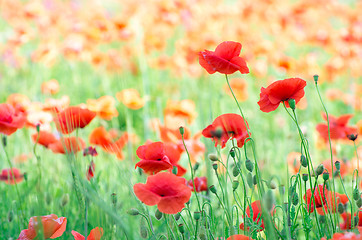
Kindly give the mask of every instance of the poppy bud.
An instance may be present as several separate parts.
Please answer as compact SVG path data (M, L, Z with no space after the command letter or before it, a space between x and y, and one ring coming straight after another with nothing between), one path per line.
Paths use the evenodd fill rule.
M178 213L174 215L176 221L178 221L180 219L181 215L182 214Z
M36 130L38 134L40 131L40 124L38 124L40 123L36 124Z
M2 138L2 144L5 148L7 145L7 139L5 135L3 135Z
M163 214L157 209L156 208L155 216L157 220L160 220L162 218Z
M267 210L270 211L273 209L274 201L275 201L274 198L273 192L270 190L268 190L265 195L265 205Z
M276 183L274 181L270 181L269 186L270 189L276 189L277 187Z
M362 207L362 198L359 198L356 202L356 203L359 209L360 208Z
M359 216L358 211L357 213L354 217L354 226L352 227L356 227L358 225L359 221Z
M201 212L194 212L194 218L196 221L200 220L201 216Z
M217 127L215 131L213 133L214 136L219 139L221 138L223 133L223 129L221 127Z
M178 227L179 230L181 234L184 234L185 232L184 225L183 224L179 224Z
M194 172L195 171L199 168L200 165L197 161L193 167Z
M230 152L230 156L233 158L235 158L235 153L234 149L231 149Z
M12 210L11 209L8 213L8 217L6 218L8 218L8 222L12 222L14 214Z
M321 175L323 173L324 169L324 168L323 164L321 164L317 167L316 172L317 176Z
M341 203L339 203L337 207L337 210L339 214L340 214L344 213L345 209L344 205Z
M295 110L296 106L296 102L295 99L289 99L288 102L289 105L292 110Z
M234 192L238 187L239 185L239 181L235 180L232 182L232 188Z
M139 215L139 210L134 208L132 208L128 210L127 213L128 214L132 216L136 216Z
M253 188L253 177L251 173L248 173L247 176L247 182L249 187L252 188Z
M255 174L253 177L253 184L256 185L257 185L257 178Z
M200 240L206 240L207 238L205 234L206 233L201 232L198 236Z
M360 200L360 193L358 189L359 188L355 188L353 191L353 198L356 202L359 198Z
M61 201L61 207L64 207L69 201L69 194L67 193L63 195Z
M212 166L215 171L217 170L218 166L215 162Z
M250 161L252 160L246 159L245 164L246 168L249 172L253 172L254 164Z
M308 176L309 178L308 174L304 174L303 173L302 178L304 182L308 181Z
M279 187L279 191L281 195L284 195L285 193L285 186L284 185L280 185Z
M148 230L146 226L144 225L146 225L144 221L144 218L141 218L140 221L140 236L143 238L147 238L148 236Z
M315 83L316 84L317 84L319 76L317 74L313 76Z
M184 127L180 126L179 129L180 134L183 136L184 134Z
M214 161L214 162L219 160L218 159L218 158L216 154L211 153L211 154L208 155L209 160Z
M323 175L323 180L326 181L329 179L329 173L328 172L324 172Z
M336 161L335 164L336 169L339 171L340 169L340 162L338 161Z
M239 166L236 166L234 167L232 172L234 177L237 177L239 174Z
M212 193L216 194L216 187L213 185L212 184L209 188L209 189Z
M297 193L295 193L297 192L293 193L292 198L291 200L293 205L296 206L297 206L299 202L299 198Z
M117 204L117 197L116 193L112 193L111 196L112 202L114 206Z
M177 167L175 166L173 166L172 173L176 175L177 175L178 171Z
M358 135L359 134L351 134L347 135L348 139L352 141L355 141L357 139Z
M307 167L308 166L308 162L305 156L303 155L301 155L300 160L300 162L303 167Z

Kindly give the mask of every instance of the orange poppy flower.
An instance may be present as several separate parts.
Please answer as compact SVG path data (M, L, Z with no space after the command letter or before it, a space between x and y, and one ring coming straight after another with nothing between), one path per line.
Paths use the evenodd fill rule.
M292 170L292 174L297 174L299 171L300 163L301 153L299 152L290 152L287 157L288 168Z
M6 102L7 103L11 105L17 110L22 112L26 112L28 108L31 103L30 99L26 96L22 94L16 93L15 93L8 96Z
M18 240L31 240L36 238L38 230L42 225L43 229L43 235L45 239L51 238L52 239L60 237L64 232L66 230L67 218L63 217L58 218L56 214L52 214L50 215L38 217L31 217L29 221L28 229L22 230L22 231L19 236Z
M73 136L71 137L65 137L56 141L56 142L49 144L48 147L51 150L55 153L60 154L64 154L75 153L84 149L86 145L84 141L80 138L77 138Z
M47 148L50 144L57 142L58 140L52 133L45 131L39 131L39 133L35 133L31 136L34 143L38 140L38 144L39 144Z
M281 102L285 102L286 106L289 107L288 100L294 99L297 104L304 95L304 88L306 85L306 81L302 79L298 78L287 78L289 79L280 80L276 81L270 85L266 88L261 87L260 99L257 104L260 106L260 110L267 113L273 111L278 108L278 107Z
M243 58L239 57L242 47L240 43L229 41L227 41L222 43L217 46L214 52L206 50L199 52L199 64L210 74L217 72L224 74L231 74L239 70L241 74L246 74L250 72L247 66L246 62Z
M44 104L43 105L43 110L46 111L56 112L57 113L65 109L69 106L70 102L70 100L69 96L63 96L59 99L54 99L52 98L46 99Z
M175 214L181 211L185 207L185 203L188 202L191 196L191 192L190 188L186 184L186 180L173 174L166 172L161 172L154 175L152 175L147 178L146 184L139 183L135 184L133 188L135 194L140 201L149 206L157 205L159 211L166 214Z
M89 236L88 234L87 240L100 240L103 235L103 228L97 227L91 230ZM74 237L75 240L85 240L85 237L79 233L73 230L72 232L71 232Z
M59 92L59 84L57 80L56 79L52 79L46 82L43 82L41 85L41 91L44 95L45 94L53 95Z
M0 103L0 133L4 134L9 136L10 135L14 133L17 129L21 128L25 125L26 121L26 118L24 113L17 111L16 110L12 105L6 103L2 103L1 105Z
M98 99L91 99L87 100L87 108L92 111L96 113L101 119L110 120L114 117L118 117L118 112L115 106L115 100L113 97L109 96L103 96Z
M139 109L143 107L145 102L144 99L141 98L139 92L135 89L125 89L116 94L116 98L121 102L127 107L135 110Z
M362 227L357 227L358 229L359 234L356 234L352 232L338 233L333 234L332 239L329 240L361 240L362 238ZM349 228L342 228L341 226L341 229L351 229L351 226L347 227ZM349 215L349 221L351 221L350 214ZM326 238L321 238L321 240L326 240ZM345 215L345 212L344 214L341 215ZM361 215L360 217L362 217Z
M164 115L166 116L170 115L176 117L187 120L188 124L191 124L195 119L197 115L196 111L195 110L195 103L191 100L185 99L187 100L177 101L171 101L173 100L168 101L166 107L164 111ZM180 126L176 126L177 130Z
M54 120L59 131L60 131L64 134L68 134L72 132L76 129L79 128L83 128L89 124L93 119L96 115L97 114L87 109L85 109L75 106L72 107L69 107L57 114L57 115Z
M24 174L21 174L19 169L15 168L11 168L13 169L3 169L0 176L0 181L2 181L6 183L7 184L12 184L10 185L23 181L24 177Z

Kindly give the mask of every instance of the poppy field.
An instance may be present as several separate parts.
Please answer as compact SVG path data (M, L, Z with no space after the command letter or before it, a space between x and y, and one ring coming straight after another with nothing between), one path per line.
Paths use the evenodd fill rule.
M362 239L362 185L360 169L362 154L362 2L353 0L292 1L288 0L149 0L120 1L112 0L0 0L0 240L72 239L77 240L166 239L225 240L270 239L297 240Z

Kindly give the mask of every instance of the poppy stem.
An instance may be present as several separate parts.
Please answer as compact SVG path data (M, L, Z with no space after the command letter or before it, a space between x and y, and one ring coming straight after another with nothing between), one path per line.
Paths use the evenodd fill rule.
M326 115L327 120L328 132L328 136L330 152L331 165L332 177L332 183L334 198L334 203L336 206L336 193L335 186L333 160L332 144L331 139L330 124L328 112L321 96L318 85L318 75L314 75L315 83L315 87L319 98L323 108ZM334 214L335 226L339 225L339 221L338 216L335 215L337 214Z
M228 84L230 90L237 105L239 109L241 115L243 119L244 123L245 126L248 134L248 137L252 137L251 136L249 129L249 128L245 119L243 112L237 99L233 91L231 86L230 85L228 78L228 76L229 75L225 74L227 84Z

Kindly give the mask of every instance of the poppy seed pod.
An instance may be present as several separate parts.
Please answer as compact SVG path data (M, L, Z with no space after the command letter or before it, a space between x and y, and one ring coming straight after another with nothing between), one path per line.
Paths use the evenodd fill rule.
M325 215L321 215L320 217L319 215L319 222L323 224L324 222L325 224L326 217L325 219Z
M325 181L329 180L329 173L328 172L324 172L323 175L323 180Z
M335 164L336 169L339 171L340 169L340 162L338 161L336 161Z
M339 214L343 214L345 210L345 209L344 205L341 203L339 203L337 207L337 210Z
M316 85L318 82L319 74L318 76L317 74L313 76L315 83Z
M316 172L317 176L321 175L323 173L324 169L324 168L323 164L321 164L317 167Z
M362 206L362 198L359 198L356 202L356 205L359 207L357 208L361 208Z
M7 145L7 138L4 134L2 137L2 143L3 147L6 147Z
M305 156L303 155L301 155L300 160L300 162L303 167L307 167L308 166L308 162Z
M209 188L209 189L212 193L216 194L216 190L217 191L215 186L213 185L212 184Z
M351 134L347 135L348 139L352 141L355 141L357 139L358 135L359 134Z
M139 215L139 210L135 209L136 208L132 208L128 210L127 213L128 214L132 216L136 216Z
M217 170L218 166L215 162L212 166L215 171Z
M246 169L250 172L253 172L254 165L253 162L252 163L250 159L246 159L245 164Z
M161 219L163 215L162 212L161 212L157 209L155 213L155 216L157 220L160 220Z
M194 172L195 171L199 168L200 164L197 162L196 162L193 167Z
M183 224L179 224L178 227L179 230L181 234L184 234L185 232L184 225Z
M232 188L234 192L238 187L239 185L239 181L235 180L232 182Z
M358 215L360 214L356 214L356 216L354 216L354 226L352 227L356 227L359 223L359 216Z
M308 174L304 174L303 173L302 178L304 182L308 181L308 176L309 178Z
M289 105L292 110L295 110L296 104L296 103L295 99L289 99L288 102Z
M257 185L257 176L255 174L253 177L253 184L256 185Z
M360 193L358 189L359 188L355 188L353 191L353 199L356 201L360 199Z
M180 126L179 129L180 134L183 136L184 134L184 127Z
M172 173L176 175L177 175L178 171L178 170L177 166L173 166Z
M201 212L194 212L194 218L196 221L200 220L201 216Z
M218 161L218 158L216 154L210 153L212 154L208 154L209 161L210 160L215 162Z

